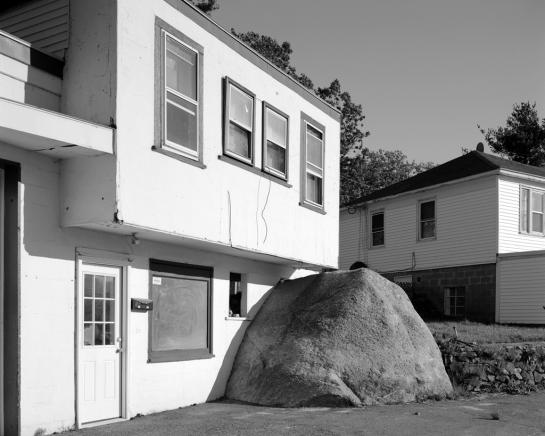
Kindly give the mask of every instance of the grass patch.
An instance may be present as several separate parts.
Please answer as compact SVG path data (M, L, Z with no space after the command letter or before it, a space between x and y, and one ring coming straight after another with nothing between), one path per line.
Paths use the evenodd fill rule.
M458 339L468 342L474 342L478 344L495 343L534 342L545 341L545 327L539 326L523 326L509 325L485 324L467 321L435 321L431 322L427 322L427 326L435 337L439 339L443 338L447 339L454 336L454 326L458 335Z

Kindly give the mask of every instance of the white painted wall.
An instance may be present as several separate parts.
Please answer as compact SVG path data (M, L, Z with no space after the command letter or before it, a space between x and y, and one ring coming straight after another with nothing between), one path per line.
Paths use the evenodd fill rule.
M37 0L39 1L28 2L21 6L12 8L0 15L0 29L4 30L14 35L31 43L35 47L60 59L64 58L64 53L68 45L69 0Z
M545 324L545 254L533 256L523 255L519 257L510 257L500 258L498 264L497 297L497 306L496 321L502 323Z
M128 312L128 415L171 409L222 397L233 359L247 322L225 320L228 310L229 272L245 273L248 281L248 305L252 317L269 289L282 277L289 278L309 273L301 270L210 252L194 250L180 245L161 244L144 240L137 246L130 245L128 238L107 233L69 228L65 230L59 226L60 163L52 159L5 144L0 144L0 158L18 162L22 164L21 203L21 414L22 435L33 435L40 429L51 432L69 428L74 424L75 416L74 354L75 254L76 247L81 247L127 253L133 260L128 269L128 297L149 297L148 263L150 257L213 267L213 348L214 358L203 360L147 364L148 338L148 318L146 314Z
M60 106L60 97L62 80L41 70L2 54L0 54L0 98L3 98L51 110L58 111ZM5 38L1 34L0 38Z
M496 180L495 176L486 176L477 179L430 189L419 193L402 195L395 198L380 201L367 205L367 214L376 210L385 209L385 247L369 248L369 235L365 234L365 238L363 259L372 268L382 272L408 270L413 266L413 252L415 269L425 269L464 265L494 263L497 250L497 205ZM419 200L436 198L436 224L437 238L432 240L418 241L417 213ZM357 227L353 223L341 226L341 241L355 240L354 232ZM354 252L354 247L341 245L341 253ZM351 260L348 255L341 254L346 266L357 259Z
M499 253L522 252L526 251L545 250L545 237L525 234L520 232L520 187L523 186L545 190L545 181L531 180L516 178L503 175L499 177Z

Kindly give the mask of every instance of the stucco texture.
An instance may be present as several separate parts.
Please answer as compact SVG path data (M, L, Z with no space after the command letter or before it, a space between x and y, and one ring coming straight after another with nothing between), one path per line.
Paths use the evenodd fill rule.
M353 271L331 272L284 282L275 287L246 332L236 358L226 392L226 398L263 405L287 407L310 406L354 406L408 402L432 396L444 396L453 390L444 368L439 350L428 328L413 308L404 290L367 268Z

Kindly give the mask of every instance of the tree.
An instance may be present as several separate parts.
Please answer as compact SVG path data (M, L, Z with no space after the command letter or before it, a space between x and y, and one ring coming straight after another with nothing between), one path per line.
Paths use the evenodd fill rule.
M401 150L390 151L380 149L375 151L364 148L358 155L348 158L350 162L341 174L341 186L340 201L342 205L367 195L377 190L382 189L393 184L401 181L434 167L436 165L431 162L418 163L414 161L409 161L406 155Z
M193 4L203 12L208 15L210 15L212 11L217 10L219 7L218 3L217 5L217 0L190 0Z
M513 106L513 111L507 118L505 127L501 127L485 130L478 126L486 141L492 150L496 153L506 158L526 164L538 166L545 166L545 119L539 119L538 113L536 107L536 103L523 102Z

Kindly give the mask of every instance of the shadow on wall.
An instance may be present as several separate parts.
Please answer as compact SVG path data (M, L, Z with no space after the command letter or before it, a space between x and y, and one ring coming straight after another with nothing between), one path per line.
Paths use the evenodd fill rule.
M247 329L251 321L247 322L233 321L234 322L240 322L240 326L236 333L233 337L226 351L215 381L207 398L207 401L215 400L224 396L226 387L231 374L232 368L240 345ZM262 296L252 307L247 316L251 320L255 317L259 310L274 288L274 286Z

